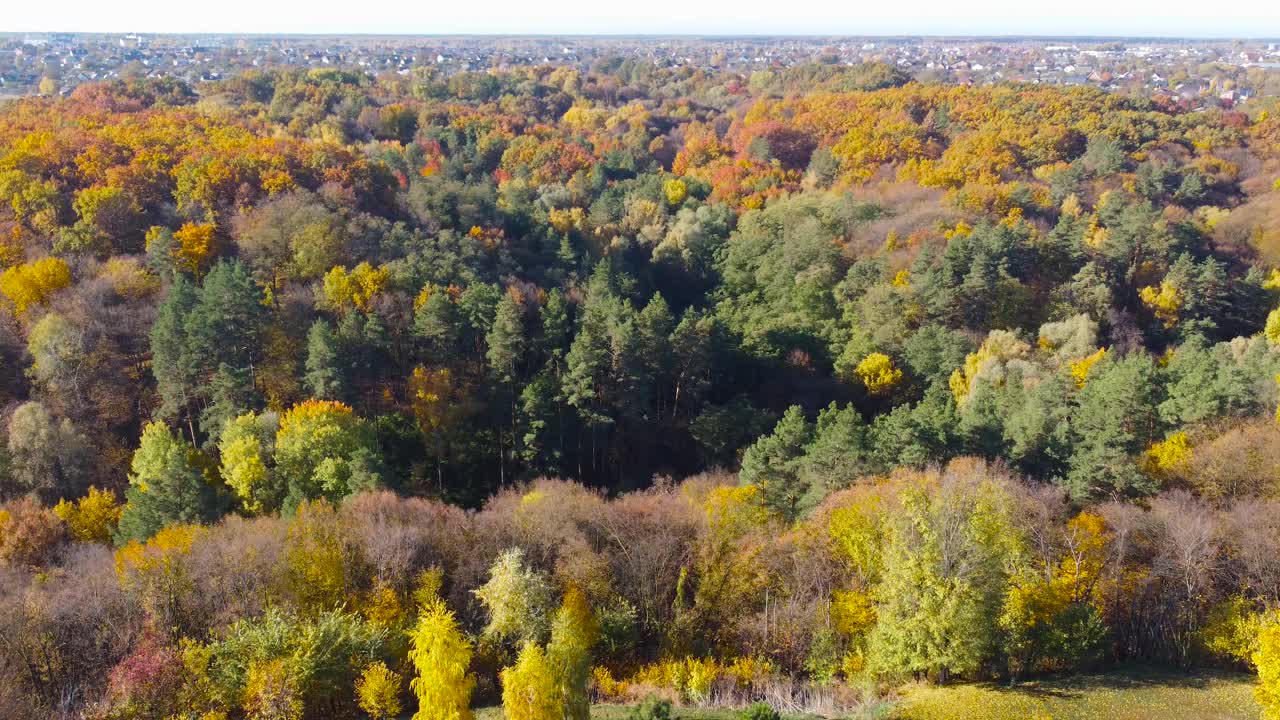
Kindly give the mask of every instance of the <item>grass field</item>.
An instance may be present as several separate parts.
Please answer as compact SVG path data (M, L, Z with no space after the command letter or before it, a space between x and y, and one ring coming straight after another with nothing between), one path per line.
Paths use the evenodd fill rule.
M1047 679L1023 683L1014 687L992 684L959 685L948 687L913 687L907 689L892 716L893 720L947 720L967 718L1004 720L1257 720L1261 714L1253 694L1255 679L1252 675L1232 673L1202 673L1192 676L1151 671L1123 671L1106 674Z
M673 720L738 720L740 713L736 710L685 708L676 708L673 712ZM625 720L632 707L616 705L595 705L592 709L591 720ZM477 710L474 714L476 720L503 720L501 708L494 707ZM823 720L811 715L793 715L784 713L782 717L786 720Z
M856 717L900 720L1258 720L1261 711L1252 694L1257 679L1247 673L1207 672L1191 675L1143 669L1113 671L1109 673L1027 681L1012 687L1001 684L959 684L946 687L908 686L890 709L882 705L870 714ZM678 708L673 713L675 720L737 720L738 711ZM598 705L592 709L592 720L624 720L629 708L611 705ZM494 707L476 710L476 720L503 720L501 708ZM786 720L812 720L812 716L783 715Z

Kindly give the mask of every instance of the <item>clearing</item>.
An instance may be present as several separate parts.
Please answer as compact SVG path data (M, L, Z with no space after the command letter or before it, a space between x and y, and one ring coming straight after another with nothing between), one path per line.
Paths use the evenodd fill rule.
M998 683L957 684L944 687L917 685L904 687L898 700L852 716L850 720L1087 720L1148 720L1171 717L1180 720L1258 720L1262 713L1254 697L1255 676L1245 673L1205 671L1190 675L1169 671L1139 668L1114 670L1105 673L1031 679L1012 687ZM740 711L675 707L672 720L737 720ZM625 720L630 708L614 705L594 705L591 720ZM503 720L501 708L491 707L475 711L476 720ZM783 714L784 720L811 720L814 716Z

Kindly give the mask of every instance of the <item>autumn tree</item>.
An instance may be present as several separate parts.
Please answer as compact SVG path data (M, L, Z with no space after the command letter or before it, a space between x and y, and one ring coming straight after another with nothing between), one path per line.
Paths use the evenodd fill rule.
M411 634L412 648L408 656L418 673L409 685L418 698L418 709L413 720L469 720L471 695L477 681L469 671L472 653L471 645L461 630L453 614L438 597L433 597L423 607L417 623Z
M552 621L550 641L547 647L547 660L559 680L559 694L563 708L563 717L567 720L588 720L590 713L590 699L588 693L588 683L591 672L591 652L599 631L598 623L587 602L585 595L577 588L570 588L565 594L562 604Z

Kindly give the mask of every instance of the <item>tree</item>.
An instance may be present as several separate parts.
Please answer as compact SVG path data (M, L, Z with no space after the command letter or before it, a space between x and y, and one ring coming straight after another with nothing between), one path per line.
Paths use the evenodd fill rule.
M800 503L808 490L803 485L800 467L805 448L813 440L813 427L808 423L800 406L794 405L787 410L770 435L761 438L744 452L739 479L740 483L759 486L766 506L783 517L793 519L797 516Z
M1263 709L1264 715L1269 720L1280 718L1280 620L1273 619L1261 628L1257 640L1257 645L1251 660L1258 671L1259 685L1254 693Z
M13 411L8 424L8 442L9 474L18 491L36 493L49 502L60 499L77 497L84 490L91 464L88 442L66 418L57 423L41 403L32 401L22 404Z
M199 224L187 222L171 235L175 243L171 250L178 265L198 279L204 267L214 251L214 240L215 226L209 223Z
M190 356L206 377L224 363L235 369L251 369L259 353L266 312L260 288L254 283L246 267L238 261L219 261L209 272L200 288L197 298L186 320Z
M276 658L271 660L251 662L249 666L243 704L246 715L250 720L302 720L305 708L298 685L297 672L292 663L286 658Z
M150 345L152 357L152 368L161 402L158 412L161 416L171 418L185 415L192 443L196 442L192 407L198 393L200 364L191 355L192 350L188 340L187 317L198 302L196 288L182 277L176 277L159 305L150 333Z
M599 625L587 602L585 595L578 588L571 587L565 594L561 606L551 624L551 638L547 648L547 659L559 682L559 694L563 707L563 720L590 720L590 699L587 686L591 676L591 652L599 633Z
M271 464L279 419L275 413L256 414L249 412L227 421L224 426L218 442L218 448L221 459L221 474L224 481L236 495L245 511L255 514L271 512L279 509L286 493L286 489Z
M276 472L281 486L286 490L284 508L294 508L303 500L323 497L336 501L359 490L373 487L380 483L381 459L371 430L362 418L357 417L349 406L335 401L307 400L291 408L281 417L275 443Z
M87 495L74 502L62 500L54 508L54 512L66 525L68 531L73 538L85 542L110 543L119 523L123 508L117 503L115 494L108 490L100 490L95 487L89 487Z
M460 353L461 321L457 307L447 291L442 288L428 287L423 290L416 305L413 329L414 336L421 340L425 347L427 357L437 363L450 364L457 360Z
M324 306L344 313L354 308L362 311L367 310L372 299L386 287L390 272L384 267L375 269L368 262L361 262L349 272L343 266L335 266L324 276L323 287Z
M684 407L687 418L693 415L707 389L712 385L712 359L715 324L713 319L700 316L690 308L681 318L669 337L670 352L672 365L670 414L674 419Z
M869 394L874 396L886 394L900 382L903 376L902 370L894 367L892 360L887 356L881 353L871 353L861 360L855 368L856 375L861 381Z
M416 626L411 633L412 647L408 656L418 674L409 685L418 698L418 710L412 720L471 720L470 701L476 678L469 671L472 653L471 644L462 633L453 614L438 597L433 597L424 605Z
M883 549L883 578L876 591L878 620L869 641L871 667L883 673L932 673L944 684L952 673L973 674L993 651L997 634L994 626L1006 587L1007 563L1017 535L1009 523L1006 491L987 476L986 468L971 461L956 461L940 476L929 472L916 478L899 493L900 510L890 517Z
M852 404L840 409L834 402L819 412L815 427L813 440L805 449L804 455L799 461L799 480L806 491L797 504L798 513L804 514L818 506L828 495L849 485L872 470L868 449L867 428L856 408Z
M343 370L339 360L339 349L330 323L320 318L313 323L307 335L307 355L305 365L304 383L314 398L325 400L341 400L345 393L345 382Z
M117 540L145 540L167 525L178 523L208 523L216 519L218 512L217 497L207 475L209 464L196 449L174 436L166 424L156 421L148 424L144 429L138 449L134 452L125 505L117 532Z
M552 598L550 585L542 574L525 565L523 551L517 547L503 552L491 567L489 581L473 592L489 614L489 621L485 628L485 634L500 640L512 638L534 643L541 642L547 635Z
M608 293L606 284L593 282L592 289L580 315L578 329L566 357L566 371L562 379L562 393L567 404L575 409L578 415L589 427L592 441L591 455L592 469L596 468L597 432L598 426L612 424L614 420L606 394L611 366L612 352L610 332L612 309L618 302Z
M1078 409L1073 413L1071 427L1075 445L1067 478L1067 488L1073 498L1083 500L1112 495L1139 495L1153 492L1157 487L1140 469L1134 459L1158 436L1160 426L1158 412L1161 398L1155 365L1147 356L1135 353L1115 360L1108 356L1091 370L1089 379L1079 396Z
M505 717L509 720L558 720L563 717L562 702L556 674L541 646L529 640L524 645L517 659L516 664L501 670L502 694Z
M15 567L43 568L51 562L58 547L66 539L66 529L58 516L29 495L0 506L0 564Z
M0 291L11 301L18 316L23 316L32 305L45 304L52 294L70 285L71 281L70 271L66 263L58 258L49 257L25 264L13 265L0 274Z
M141 218L140 209L134 199L121 188L110 186L96 186L83 189L76 194L73 207L79 219L73 227L64 232L56 245L61 249L93 253L100 256L137 251L135 236L140 235L139 222Z
M515 387L521 377L521 366L528 344L524 324L524 310L520 300L512 290L504 294L498 303L493 322L486 337L486 356L491 370L498 383L505 386L509 412L508 416L510 432L506 444L501 439L503 431L499 430L499 465L501 482L505 485L508 452L514 459L517 436L516 425L517 418L516 403L518 396Z

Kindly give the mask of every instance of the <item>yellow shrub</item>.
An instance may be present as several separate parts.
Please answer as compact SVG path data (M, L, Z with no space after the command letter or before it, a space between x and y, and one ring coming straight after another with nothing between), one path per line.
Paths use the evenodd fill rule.
M506 720L561 720L561 697L559 685L553 669L541 647L534 642L525 643L515 665L503 669L500 674L503 704Z
M881 395L895 387L902 380L903 374L902 370L894 367L891 358L881 353L875 352L866 356L857 366L855 371L870 395Z
M740 689L748 689L777 672L774 665L770 660L754 657L739 657L720 669L724 676L731 678Z
M676 659L667 659L642 667L628 683L635 685L646 686L673 691L687 702L701 703L709 699L712 686L716 680L726 669L721 667L713 658L699 658L687 657L682 660ZM752 665L739 665L738 673L745 673L751 671Z
M403 679L399 674L391 670L381 661L368 666L356 684L356 694L359 706L374 720L382 720L396 717L400 714L401 706L399 698Z
M1191 451L1186 432L1178 432L1171 435L1163 441L1152 444L1144 455L1143 466L1147 473L1157 477L1164 477L1178 469L1186 466L1191 456Z
M1183 304L1183 295L1179 289L1166 281L1162 281L1158 287L1150 286L1140 289L1139 296L1143 303L1149 307L1166 328L1170 328L1178 323L1178 313Z
M406 612L399 596L393 588L380 580L369 592L366 596L362 608L362 614L371 622L377 625L390 628L400 625L406 618Z
M80 541L109 543L122 514L123 507L116 502L115 495L110 491L90 487L86 496L73 503L62 499L53 510L66 524L71 535Z
M255 661L250 664L243 699L243 706L247 717L256 720L301 720L304 708L297 681L289 662L282 658L269 661Z
M626 695L630 687L628 682L615 679L607 667L597 666L592 669L592 680L598 695L606 699L620 699Z
M1251 664L1258 646L1261 630L1270 618L1254 610L1254 603L1241 596L1234 596L1211 607L1205 623L1199 634L1200 641L1207 650L1216 655Z
M57 258L44 258L34 262L10 267L0 275L0 290L13 304L18 315L23 315L31 305L44 303L51 294L69 285L71 281L69 266L62 260Z

